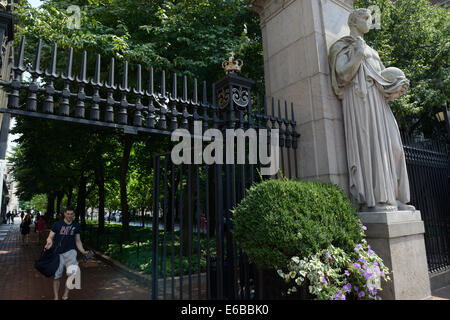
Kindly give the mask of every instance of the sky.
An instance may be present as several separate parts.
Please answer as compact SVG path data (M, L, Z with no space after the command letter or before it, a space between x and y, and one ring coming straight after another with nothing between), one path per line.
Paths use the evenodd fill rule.
M41 1L39 0L28 0L29 3L34 7L38 7L41 3Z

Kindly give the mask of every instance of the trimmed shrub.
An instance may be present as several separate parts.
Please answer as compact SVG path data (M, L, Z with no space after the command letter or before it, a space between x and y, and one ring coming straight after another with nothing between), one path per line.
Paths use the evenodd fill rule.
M306 257L328 247L331 244L346 251L351 251L361 240L361 229L355 209L343 191L337 185L319 182L283 180L267 180L252 186L247 195L233 211L233 235L235 240L252 261L262 268L268 269L285 267L292 256Z

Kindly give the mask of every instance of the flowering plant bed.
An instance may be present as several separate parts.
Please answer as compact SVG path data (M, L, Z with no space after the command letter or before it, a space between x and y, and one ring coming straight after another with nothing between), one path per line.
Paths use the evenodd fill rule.
M287 290L288 295L294 293L307 282L309 282L309 292L320 300L357 300L361 299L368 300L375 300L380 299L379 294L381 290L381 280L390 281L389 272L388 268L384 265L382 259L373 251L364 238L364 230L367 228L361 224L361 234L363 237L362 241L356 246L352 252L347 252L332 245L309 256L301 259L297 256L292 257L288 264L286 273L279 268L278 273L287 283L294 280L295 285Z

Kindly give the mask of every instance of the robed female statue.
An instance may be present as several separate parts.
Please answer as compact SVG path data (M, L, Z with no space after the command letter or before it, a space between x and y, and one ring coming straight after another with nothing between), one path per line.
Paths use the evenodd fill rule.
M377 52L366 44L362 36L369 31L372 23L372 17L369 9L357 9L350 14L348 21L350 29L350 35L337 40L330 48L329 57L333 90L342 101L351 199L359 206L360 211L379 211L416 210L413 206L407 204L410 199L410 191L404 153L399 129L388 102L404 94L409 87L409 82L402 71L396 68L385 68L381 61Z

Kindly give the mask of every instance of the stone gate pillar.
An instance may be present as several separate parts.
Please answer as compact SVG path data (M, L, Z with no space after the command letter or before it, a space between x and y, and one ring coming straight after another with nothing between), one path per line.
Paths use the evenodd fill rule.
M353 8L353 0L252 0L253 8L260 16L263 41L266 94L268 98L287 100L294 102L294 112L300 137L297 157L301 179L320 180L337 184L349 195L345 137L341 103L333 92L328 61L329 48L338 39L349 34L348 17ZM424 241L424 228L419 211L405 211L392 213L360 213L362 222L367 226L367 241L379 255L392 272L390 283L382 285L383 289L381 296L385 299L425 299L430 297L430 289Z
M328 61L328 48L339 38L348 33L347 18L353 7L353 0L253 0L253 10L260 15L263 40L266 96L294 102L294 112L300 139L298 153L299 172L302 179L317 180L336 183L348 193L348 185L344 129L341 104L332 91Z

